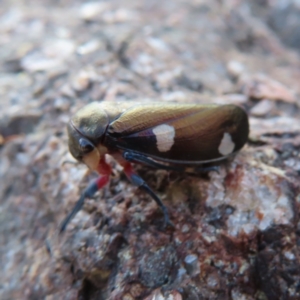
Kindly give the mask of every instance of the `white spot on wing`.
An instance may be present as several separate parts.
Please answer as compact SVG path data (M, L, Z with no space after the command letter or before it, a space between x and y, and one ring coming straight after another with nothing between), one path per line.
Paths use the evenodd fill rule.
M235 145L233 142L230 134L225 132L222 139L218 149L219 153L225 156L233 152Z
M166 124L161 124L152 129L152 131L156 137L157 147L160 152L166 152L170 150L174 143L175 131L174 127Z

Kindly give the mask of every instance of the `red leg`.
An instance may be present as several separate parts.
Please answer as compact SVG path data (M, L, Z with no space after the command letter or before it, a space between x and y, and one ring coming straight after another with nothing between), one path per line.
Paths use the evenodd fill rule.
M99 190L103 187L108 183L111 172L111 166L107 164L104 158L102 158L97 169L97 170L100 175L99 177L90 184L88 186L84 191L81 196L72 210L64 220L61 225L60 228L60 233L64 231L66 228L68 224L77 213L81 210L84 203L85 198L92 198L96 193Z
M135 173L130 163L126 162L128 163L123 164L124 170L124 172L128 178L132 183L133 184L144 190L147 194L151 196L152 198L157 204L161 209L164 215L164 227L169 226L174 227L174 225L170 220L167 208L165 206L161 200L152 190L147 184L140 176Z

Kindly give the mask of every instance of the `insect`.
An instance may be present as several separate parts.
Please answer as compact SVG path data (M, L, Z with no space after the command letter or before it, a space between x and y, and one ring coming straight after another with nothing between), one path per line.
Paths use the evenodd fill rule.
M123 167L123 171L131 182L142 189L154 199L163 212L165 225L172 225L167 209L161 200L140 176L134 171L131 163L142 163L153 167L172 170L184 170L184 166L200 166L207 163L222 161L231 156L243 147L247 140L249 132L248 116L243 109L235 105L197 104L148 103L146 104L130 102L121 103L101 102L92 102L81 109L72 117L68 125L69 149L74 158L86 164L90 169L99 172L99 177L86 188L73 209L61 224L60 231L64 231L69 222L82 207L86 198L90 198L100 189L108 183L112 168L106 161L106 154L110 155ZM204 172L210 168L203 168Z

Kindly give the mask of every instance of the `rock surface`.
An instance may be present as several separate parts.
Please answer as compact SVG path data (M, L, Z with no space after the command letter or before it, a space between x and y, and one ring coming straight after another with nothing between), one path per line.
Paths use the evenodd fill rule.
M286 0L283 6L280 1L212 1L206 0L168 1L113 0L106 2L14 0L2 0L0 11L0 231L1 299L145 299L149 300L212 299L300 299L299 207L300 199L300 102L299 1ZM108 186L98 193L95 199L87 200L83 210L72 221L64 234L58 235L59 225L76 201L84 187L95 174L88 174L85 166L75 164L67 149L66 125L70 116L81 107L92 100L103 101L157 101L192 103L233 103L243 106L249 114L251 129L248 145L232 160L221 166L219 171L200 175L180 174L138 166L137 171L161 197L169 210L175 229L162 231L162 215L154 201L128 183L118 166L112 162L115 175Z

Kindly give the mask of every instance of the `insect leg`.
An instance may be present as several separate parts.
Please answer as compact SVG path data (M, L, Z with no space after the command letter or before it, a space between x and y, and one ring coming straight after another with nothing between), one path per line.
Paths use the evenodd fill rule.
M61 225L60 224L60 228L59 232L62 233L66 228L68 224L78 212L82 209L84 202L85 198L92 198L96 193L99 190L107 184L109 180L109 178L111 171L111 167L106 163L104 159L101 159L98 169L99 173L104 174L102 175L101 175L94 181L90 184L88 186L81 195L79 199L72 210L63 221Z
M171 221L169 217L168 211L166 207L161 200L153 191L142 178L133 171L131 164L127 163L124 167L124 172L128 178L132 183L133 184L138 187L145 191L146 193L152 197L152 198L157 204L161 209L164 215L164 227L169 226L174 227L174 225Z
M154 161L143 155L131 152L129 152L125 151L123 154L124 159L130 162L139 162L158 169L171 170L180 172L184 172L185 170L185 168L184 167L176 166L172 166L161 164L155 161Z
M145 156L137 153L125 151L123 154L123 158L128 161L131 162L139 162L158 169L171 170L171 171L184 172L189 173L188 169L190 168L177 165L175 166L165 165L152 160ZM206 166L208 167L202 166L192 166L193 169L197 172L203 173L211 171L215 171L218 172L219 168L218 166Z

